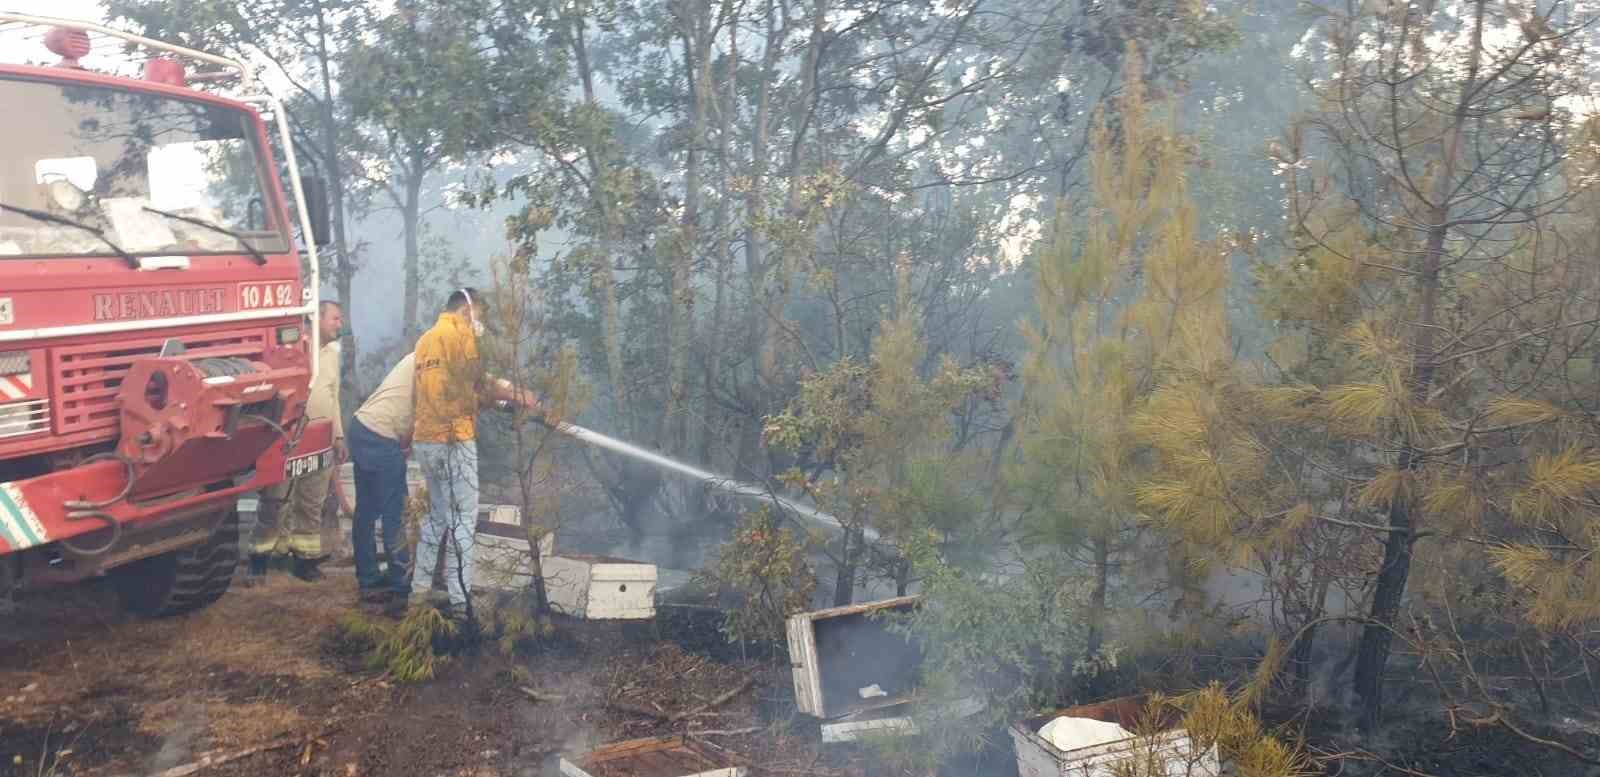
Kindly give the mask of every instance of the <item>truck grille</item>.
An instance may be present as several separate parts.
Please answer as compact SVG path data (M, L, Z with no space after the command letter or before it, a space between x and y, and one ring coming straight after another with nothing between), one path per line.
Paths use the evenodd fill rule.
M15 437L46 431L49 424L50 413L47 398L0 404L0 439Z
M96 431L114 431L119 423L116 396L122 380L135 360L158 356L167 337L60 347L51 350L57 434L72 434ZM200 334L180 337L187 349L183 358L235 357L258 358L264 352L266 337L261 331L253 332L217 334Z

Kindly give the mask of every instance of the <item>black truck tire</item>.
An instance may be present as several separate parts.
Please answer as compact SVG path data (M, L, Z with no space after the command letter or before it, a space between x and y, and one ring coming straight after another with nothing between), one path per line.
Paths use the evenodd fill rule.
M230 506L216 530L203 543L131 563L112 572L123 605L133 613L146 617L164 617L192 612L214 603L229 589L239 557L239 517L236 509Z

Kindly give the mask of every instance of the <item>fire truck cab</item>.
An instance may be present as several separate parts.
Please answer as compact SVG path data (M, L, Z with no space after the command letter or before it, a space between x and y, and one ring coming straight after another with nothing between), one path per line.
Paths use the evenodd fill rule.
M131 609L150 616L190 611L215 601L228 588L239 552L237 499L295 475L333 465L330 421L307 422L304 408L316 363L317 245L327 243L327 210L320 183L300 178L282 104L257 89L248 68L234 60L151 40L100 25L0 12L0 34L42 45L60 61L37 65L0 64L0 103L9 115L0 134L0 593L106 575ZM274 122L294 205L292 219L264 117ZM124 72L97 72L79 63L102 53L120 54Z

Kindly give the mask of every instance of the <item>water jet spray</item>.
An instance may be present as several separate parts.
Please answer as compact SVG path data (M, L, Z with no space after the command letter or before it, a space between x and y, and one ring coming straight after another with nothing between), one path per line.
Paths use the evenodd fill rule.
M728 493L769 502L814 522L842 531L845 527L838 519L811 506L802 504L773 493L768 489L722 476L676 460L659 453L568 422L545 423L549 428L580 441L665 469L685 475ZM881 535L871 528L864 528L863 536L866 540L876 542Z

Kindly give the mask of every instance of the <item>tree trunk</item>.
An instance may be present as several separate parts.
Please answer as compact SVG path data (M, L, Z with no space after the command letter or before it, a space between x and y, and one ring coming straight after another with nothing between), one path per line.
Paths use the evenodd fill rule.
M801 74L800 90L794 100L791 121L793 137L789 141L788 161L783 172L787 179L786 218L795 219L801 216L800 200L806 131L818 88L816 79L827 10L827 0L813 0L810 35ZM770 400L781 379L778 368L784 331L781 326L788 297L794 257L792 248L779 248L775 256L769 256L763 296L763 338L758 362L762 383Z
M716 384L723 372L724 329L727 323L727 298L732 265L732 247L729 239L731 198L727 195L729 182L732 176L731 113L736 108L738 60L737 25L730 22L728 63L725 75L726 91L720 98L721 106L717 113L718 143L718 166L721 178L721 194L717 197L714 220L715 236L715 271L712 321L706 342L707 362L702 401L702 430L698 459L702 465L713 465L713 446L721 430L721 412L715 400ZM730 1L727 15L731 20L732 12Z
M591 200L600 229L598 250L593 252L590 269L593 286L598 291L608 379L614 406L613 417L624 437L636 437L641 426L631 401L628 380L624 370L621 343L623 336L614 257L620 249L619 228L622 217L608 204L606 192L610 172L605 139L591 140L584 148L590 172ZM607 457L616 461L618 483L612 490L621 493L617 500L623 521L635 531L639 531L639 516L661 483L659 473L648 472L629 460ZM599 109L594 82L594 73L585 38L586 21L580 16L570 19L571 47L586 102L591 108ZM659 446L659 434L650 443Z
M1295 693L1307 704L1311 703L1311 673L1317 627L1309 627L1294 646L1289 658L1292 668L1292 680Z
M406 179L403 205L404 257L403 345L413 344L421 333L418 308L418 298L420 294L420 250L419 246L420 218L420 196L423 176L418 166Z
M1485 0L1477 0L1468 70L1454 114L1430 201L1431 220L1417 278L1420 305L1413 356L1413 400L1419 405L1426 402L1434 375L1434 335L1440 272L1451 215L1455 176L1465 123L1469 121L1471 101L1477 90L1485 15ZM1414 530L1409 490L1403 488L1388 510L1389 528L1370 613L1372 622L1363 627L1354 678L1355 690L1361 701L1361 726L1366 733L1376 732L1381 724L1383 675L1390 652L1392 632L1405 591L1411 565ZM1401 424L1402 447L1396 467L1409 477L1423 464L1408 424Z
M593 283L599 292L609 385L615 402L617 418L624 434L632 435L634 431L620 342L623 337L614 265L614 252L618 247L615 221L619 218L609 206L604 193L609 172L604 158L604 141L589 142L585 149L590 171L591 197L601 229L599 250L595 252L591 266ZM594 85L594 75L585 40L585 21L579 17L571 20L572 48L586 103L593 108L599 108Z
M690 281L692 259L698 248L704 142L711 85L709 81L709 5L704 2L694 2L689 18L682 19L684 69L690 93L690 124L686 147L683 212L679 244L670 251L668 327L668 393L661 423L667 427L663 436L667 453L678 454L687 448L685 417L681 409L685 399L690 329L693 325L694 293Z
M765 244L759 226L764 218L764 199L769 151L773 85L778 77L776 66L784 47L785 29L779 22L776 0L767 0L765 16L765 42L757 94L755 117L750 130L750 180L745 199L745 261L749 303L746 307L746 332L754 371L751 394L746 400L754 410L754 417L747 420L757 427L766 411L767 394L765 390L771 371L764 361L769 330L775 325L762 314L766 309L761 302L766 290L767 263L772 259L763 255Z
M1088 633L1086 643L1086 652L1091 658L1099 653L1104 641L1107 618L1110 558L1109 526L1099 532L1093 541L1094 560L1093 565L1095 579L1090 598L1088 618Z
M328 24L324 10L318 8L318 60L321 95L321 152L329 168L326 173L330 205L330 222L336 259L332 266L337 301L349 317L353 301L353 281L357 268L349 246L344 173L340 161L342 154L337 116L335 111L334 80L330 63L333 56L328 39ZM359 396L355 382L358 359L358 340L352 337L341 345L340 384L341 413L351 413Z
M847 606L853 602L853 588L858 565L857 561L863 541L862 530L858 527L851 527L844 532L840 561L836 574L833 607Z

